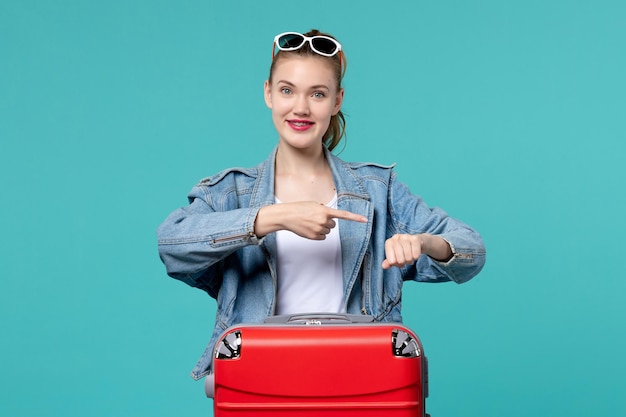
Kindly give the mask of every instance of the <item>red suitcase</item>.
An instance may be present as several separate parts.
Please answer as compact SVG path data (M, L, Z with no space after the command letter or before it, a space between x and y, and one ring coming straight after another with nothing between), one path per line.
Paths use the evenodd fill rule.
M399 323L374 323L370 316L317 314L313 315L278 316L268 318L265 324L236 326L227 330L217 342L213 362L213 373L208 376L205 382L206 395L214 399L214 417L243 416L291 416L296 417L345 416L426 417L425 400L428 394L427 363L420 340L411 330Z

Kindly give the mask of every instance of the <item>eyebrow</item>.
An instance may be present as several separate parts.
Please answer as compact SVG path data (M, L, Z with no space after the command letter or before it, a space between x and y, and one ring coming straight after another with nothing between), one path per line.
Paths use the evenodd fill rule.
M327 90L330 91L330 89L327 85L321 84L317 85L314 85L309 87L309 89L320 89L322 88ZM296 85L286 80L280 80L276 82L278 84L282 83L292 87L296 87Z

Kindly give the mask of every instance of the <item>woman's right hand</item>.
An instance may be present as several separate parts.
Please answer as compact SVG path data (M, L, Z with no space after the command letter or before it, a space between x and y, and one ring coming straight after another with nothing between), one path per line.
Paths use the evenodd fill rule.
M276 204L263 207L259 210L255 223L255 234L260 237L279 230L288 230L302 237L314 240L324 240L330 232L336 225L335 219L341 219L366 223L367 217L347 211L330 208L323 204L318 203L311 201L307 202L297 202Z

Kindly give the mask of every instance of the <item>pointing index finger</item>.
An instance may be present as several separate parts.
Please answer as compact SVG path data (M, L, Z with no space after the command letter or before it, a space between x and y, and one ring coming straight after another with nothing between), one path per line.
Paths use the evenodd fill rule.
M363 223L367 223L367 218L364 216L347 211L343 210L334 209L330 209L330 213L333 218L343 219L346 220L355 221Z

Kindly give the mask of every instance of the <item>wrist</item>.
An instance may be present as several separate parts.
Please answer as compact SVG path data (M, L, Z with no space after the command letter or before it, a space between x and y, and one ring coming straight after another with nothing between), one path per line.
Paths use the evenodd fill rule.
M418 236L420 240L421 248L421 252L431 257L432 249L431 235L424 233L423 234L419 234Z
M453 254L450 246L447 241L440 237L424 233L419 235L421 242L422 253L438 261L446 262L451 258Z
M254 226L254 232L258 237L262 237L268 234L276 231L281 229L281 225L275 220L282 217L278 214L275 213L280 210L280 205L274 204L272 205L268 205L260 208L255 219Z

